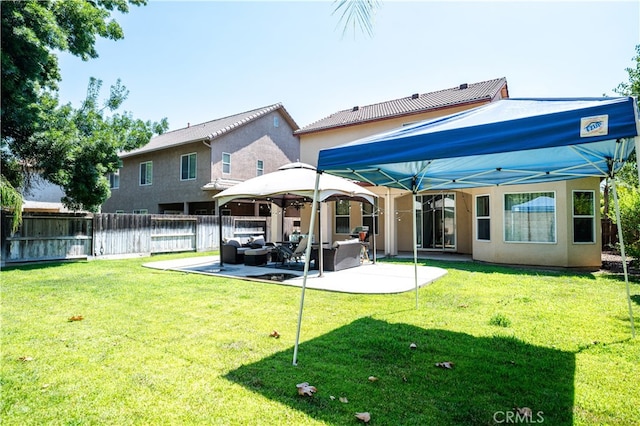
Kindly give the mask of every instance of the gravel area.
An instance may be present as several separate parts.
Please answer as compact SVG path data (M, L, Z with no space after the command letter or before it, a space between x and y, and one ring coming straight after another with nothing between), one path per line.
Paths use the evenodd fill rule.
M622 260L620 254L612 252L608 252L602 251L602 269L608 272L619 273L623 273ZM627 257L627 270L630 275L636 275L640 276L640 269L631 265L631 261L629 257Z

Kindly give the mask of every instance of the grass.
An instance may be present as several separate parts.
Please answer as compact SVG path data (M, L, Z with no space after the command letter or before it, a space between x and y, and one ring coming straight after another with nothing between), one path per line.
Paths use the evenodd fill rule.
M640 338L631 339L624 281L612 275L562 273L474 264L426 262L449 270L447 276L420 290L420 308L415 310L414 292L391 295L355 295L307 290L298 366L291 365L301 290L286 286L142 268L144 262L194 255L190 254L137 259L35 265L7 268L0 273L2 288L2 349L0 414L3 425L146 425L157 424L272 425L358 425L355 412L370 411L373 425L482 425L506 423L507 413L517 407L531 407L535 421L553 425L631 425L640 419ZM319 389L313 398L298 396L295 384L307 381ZM632 282L636 327L640 329L640 284ZM453 369L439 368L435 363L452 361ZM277 329L280 339L268 336ZM83 320L68 321L79 314Z

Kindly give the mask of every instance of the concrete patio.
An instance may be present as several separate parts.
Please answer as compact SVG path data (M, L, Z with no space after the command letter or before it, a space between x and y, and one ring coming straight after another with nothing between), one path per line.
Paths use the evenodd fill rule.
M306 288L320 290L353 293L370 294L381 294L398 293L414 290L416 283L414 271L417 271L417 281L418 287L424 286L442 277L448 272L444 269L436 267L418 265L415 269L413 264L394 264L383 262L363 262L362 266L336 271L324 271L321 277L318 270L310 270L307 279ZM277 265L272 262L265 266L249 266L242 264L224 264L221 268L219 256L211 256L152 262L147 263L142 266L164 270L170 270L216 276L237 278L268 283L301 287L303 283L303 263L287 265ZM431 257L440 259L444 256L451 260L465 261L470 259L463 256L453 256L436 254ZM403 254L398 258L412 258L412 254ZM421 259L426 258L422 254Z

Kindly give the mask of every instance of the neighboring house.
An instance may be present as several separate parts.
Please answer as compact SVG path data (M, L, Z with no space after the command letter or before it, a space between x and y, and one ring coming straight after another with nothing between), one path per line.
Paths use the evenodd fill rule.
M62 204L62 199L65 195L63 189L59 186L49 182L36 173L33 175L29 189L23 192L23 205L22 209L23 213L57 213L61 212L68 213L72 211L68 209Z
M122 165L118 173L109 175L111 186L111 196L102 206L102 212L165 214L218 214L212 196L234 184L256 176L274 171L280 166L298 160L300 156L299 138L293 134L299 127L280 103L168 132L153 138L144 147L120 154ZM223 215L267 216L269 212L269 205L240 200L223 207Z
M417 211L417 242L419 250L453 252L470 254L477 260L500 263L579 267L595 267L601 264L599 205L599 178L589 178L545 184L509 186L449 191L432 191L418 194L415 200ZM315 165L320 150L416 122L448 115L509 97L506 77L492 80L462 85L436 92L413 95L372 105L358 106L338 112L302 128L294 133L300 137L301 161ZM413 196L410 192L382 187L368 187L379 196L377 215L370 206L358 203L335 202L320 207L328 210L325 216L331 218L331 226L325 229L322 240L333 241L348 238L356 227L365 225L371 228L375 220L378 249L392 255L413 250L412 219ZM303 231L308 223L308 218L303 218Z

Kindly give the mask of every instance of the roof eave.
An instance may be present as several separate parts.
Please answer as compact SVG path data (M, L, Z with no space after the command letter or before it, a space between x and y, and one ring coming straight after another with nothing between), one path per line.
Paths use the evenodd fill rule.
M164 150L175 147L201 142L207 143L211 141L212 138L210 134L208 137L202 138L198 138L169 145L161 146L149 149L141 150L145 148L144 147L134 150L127 152L120 153L118 157L123 158L132 157L136 156Z

